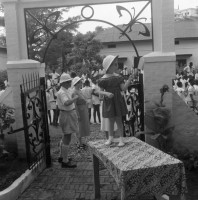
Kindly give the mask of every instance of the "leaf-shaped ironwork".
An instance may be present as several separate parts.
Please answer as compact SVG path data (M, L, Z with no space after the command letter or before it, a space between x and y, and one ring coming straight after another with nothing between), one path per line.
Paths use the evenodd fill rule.
M136 8L132 7L133 13L133 17L130 11L124 7L122 6L117 5L116 8L117 11L119 15L119 17L122 17L123 16L122 13L124 11L128 13L130 17L130 20L128 24L124 24L123 26L127 26L126 27L120 35L121 38L127 31L130 32L132 31L132 28L134 24L138 23L142 25L145 30L145 32L139 31L139 35L140 34L144 36L148 36L146 37L150 36L150 32L148 28L141 22L139 21L143 19L147 20L145 19L147 18L138 18L139 16L143 11L150 3L149 1L136 16L135 13L135 9Z

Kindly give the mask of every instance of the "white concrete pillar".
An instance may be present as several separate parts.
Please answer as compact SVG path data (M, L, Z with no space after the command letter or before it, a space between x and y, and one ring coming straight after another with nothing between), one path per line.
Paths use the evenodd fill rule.
M159 89L166 83L169 87L171 91L172 87L172 79L175 75L175 62L176 58L174 50L174 1L170 0L152 0L153 30L153 44L154 52L151 53L144 56L144 86L145 106L145 110L147 109L147 105L154 101L160 101L160 93ZM166 105L172 108L172 92L165 94Z
M145 111L149 105L155 103L153 102L158 102L159 104L161 94L160 92L160 88L165 84L169 86L169 88L170 92L169 92L164 95L164 104L171 109L172 109L172 80L175 76L175 53L173 52L166 53L158 52L154 52L144 56L144 91L145 107Z
M164 102L163 102L166 106L172 110L172 80L175 76L175 64L176 58L174 50L174 0L152 0L153 32L153 52L144 56L143 61L144 59L144 89L145 109L145 113L149 109L151 105L153 106L155 102L160 102L160 88L165 84L169 86L170 91L164 95ZM146 136L146 142L156 147L156 141L152 140L149 136Z
M161 52L175 52L174 45L174 2L173 0L152 0L152 11L153 31L153 39L154 47L153 45L154 51Z
M7 52L7 60L10 61L15 60L19 60L20 58L21 51L22 51L20 47L20 37L18 15L18 1L16 0L9 0L2 5L4 5L5 15L6 36Z
M33 73L37 73L41 75L42 77L43 73L42 71L42 75L40 74L43 69L40 63L36 61L32 60L20 60L18 61L10 61L7 63L8 77L10 85L11 88L12 86L13 95L13 99L15 110L15 122L14 129L18 129L23 127L22 109L21 106L21 98L20 94L21 94L20 88L20 84L22 84L22 76ZM27 157L26 156L24 133L23 131L16 133L13 134L16 134L17 141L17 145L18 153L19 157L23 158Z

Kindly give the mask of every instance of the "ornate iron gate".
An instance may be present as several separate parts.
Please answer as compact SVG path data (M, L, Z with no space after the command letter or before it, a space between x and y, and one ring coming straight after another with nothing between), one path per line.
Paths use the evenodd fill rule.
M123 119L124 129L124 136L134 136L137 132L145 130L144 129L144 102L143 79L143 75L144 74L140 73L134 83L129 86L128 91L128 95L126 95L126 102L129 109L128 115ZM140 138L143 140L144 140L144 138Z
M47 111L46 99L45 84L45 78L43 77L40 78L38 74L33 73L33 74L23 77L23 82L20 86L21 92L21 101L23 120L24 127L16 130L12 130L11 133L15 133L24 130L25 141L26 149L26 156L29 170L36 167L46 161L46 165L48 168L51 164L50 147L50 140L48 124Z

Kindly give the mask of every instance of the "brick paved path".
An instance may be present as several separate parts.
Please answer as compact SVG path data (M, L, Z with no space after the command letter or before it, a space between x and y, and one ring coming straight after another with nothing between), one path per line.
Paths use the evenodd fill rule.
M93 184L93 168L92 163L89 159L85 159L84 155L77 154L74 159L77 161L77 169L63 169L57 161L59 150L57 145L60 140L61 136L61 132L60 128L56 128L50 125L51 147L51 153L53 162L52 167L44 170L29 187L17 200L90 200L94 199ZM106 169L100 170L101 197L101 199L111 200L113 197L117 197L119 200L120 192L114 180ZM100 129L100 125L92 125L91 130L92 134L99 133ZM73 147L72 151L77 151ZM73 157L73 152L71 152L71 156Z
M47 169L43 171L25 192L21 196L18 200L38 200L36 199L43 200L90 200L94 199L93 188L93 177L92 162L78 162L78 167L75 169L62 169L58 163L54 163L52 168ZM120 194L118 189L113 178L109 174L107 170L103 170L100 172L101 190L101 199L107 199L109 200L114 197Z

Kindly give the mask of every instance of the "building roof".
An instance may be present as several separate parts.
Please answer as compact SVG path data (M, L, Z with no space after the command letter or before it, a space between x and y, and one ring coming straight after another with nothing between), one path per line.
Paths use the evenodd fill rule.
M175 21L175 39L180 38L193 38L198 38L198 21ZM98 39L103 43L108 43L121 42L128 41L127 37L124 36L120 37L121 33L119 30L113 27L109 28L108 28L101 32L96 36L96 39ZM141 32L145 32L144 27L140 24L136 24L132 27L132 31L130 32L127 31L127 33L132 40L134 41L151 40L152 38L152 30L151 23L145 23L150 32L150 36L148 37L144 36L138 33L141 31ZM119 25L117 26L123 30L126 28L123 26Z

